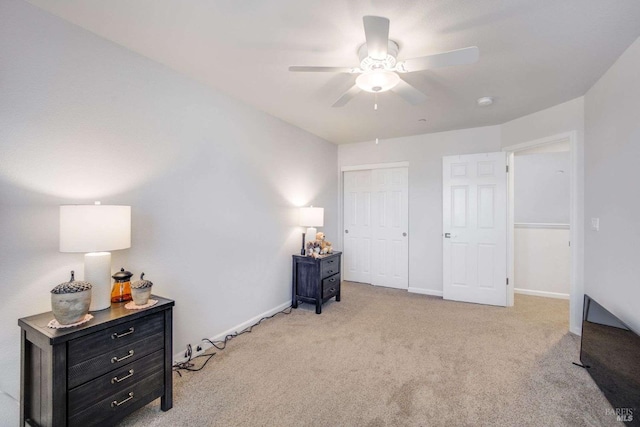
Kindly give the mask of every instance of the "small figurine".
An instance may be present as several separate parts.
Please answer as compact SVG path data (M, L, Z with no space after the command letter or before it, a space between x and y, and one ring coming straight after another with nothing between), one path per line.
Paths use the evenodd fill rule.
M321 250L319 242L316 240L317 241L308 242L306 246L307 251L306 249L307 256L310 256L314 258L317 258L320 253Z

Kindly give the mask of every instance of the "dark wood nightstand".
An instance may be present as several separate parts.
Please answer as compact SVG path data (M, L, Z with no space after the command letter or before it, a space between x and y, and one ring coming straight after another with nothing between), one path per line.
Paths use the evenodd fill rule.
M20 426L77 426L112 425L134 411L160 397L162 410L166 411L172 408L172 309L174 301L156 296L151 297L159 302L148 309L130 310L124 308L125 303L112 304L111 308L90 313L95 317L84 325L63 329L50 329L46 324L55 317L50 312L19 319L18 324L22 328L21 349L21 371Z
M340 274L341 262L341 252L336 252L319 258L315 258L293 254L292 307L297 308L299 301L316 304L316 314L321 314L322 304L335 296L336 301L340 301L340 292L341 278Z

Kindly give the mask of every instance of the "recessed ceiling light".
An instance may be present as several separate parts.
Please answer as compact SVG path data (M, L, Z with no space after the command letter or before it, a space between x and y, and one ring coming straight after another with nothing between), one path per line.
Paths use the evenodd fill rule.
M493 97L482 97L477 100L477 104L480 106L488 106L492 104L493 102Z

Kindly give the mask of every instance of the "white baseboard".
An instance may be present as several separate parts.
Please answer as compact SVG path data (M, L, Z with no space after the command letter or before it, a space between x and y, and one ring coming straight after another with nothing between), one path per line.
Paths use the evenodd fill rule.
M570 300L570 294L543 291L524 289L518 288L514 288L514 292L518 294L522 294L527 295L543 297Z
M243 330L259 321L261 319L275 314L291 306L291 302L290 300L282 304L235 326L223 332L208 338L212 341L222 340L227 336ZM209 348L213 346L207 342L200 342L196 344L192 344L192 358L205 352ZM173 355L174 364L186 361L187 359L184 355L184 349L179 353ZM203 349L197 353L196 349L199 344Z
M419 294L434 296L442 297L443 295L443 291L440 291L428 289L423 288L409 287L408 292Z
M570 332L578 336L581 336L581 325L580 327L574 328L570 328Z

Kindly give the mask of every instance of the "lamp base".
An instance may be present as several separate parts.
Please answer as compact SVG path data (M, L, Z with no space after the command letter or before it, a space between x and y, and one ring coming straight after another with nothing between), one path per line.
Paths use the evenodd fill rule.
M304 256L306 251L305 244L305 233L302 233L302 246L301 250L300 255Z
M97 311L106 309L111 306L111 252L94 252L85 254L84 261L84 280L92 284L90 311Z

